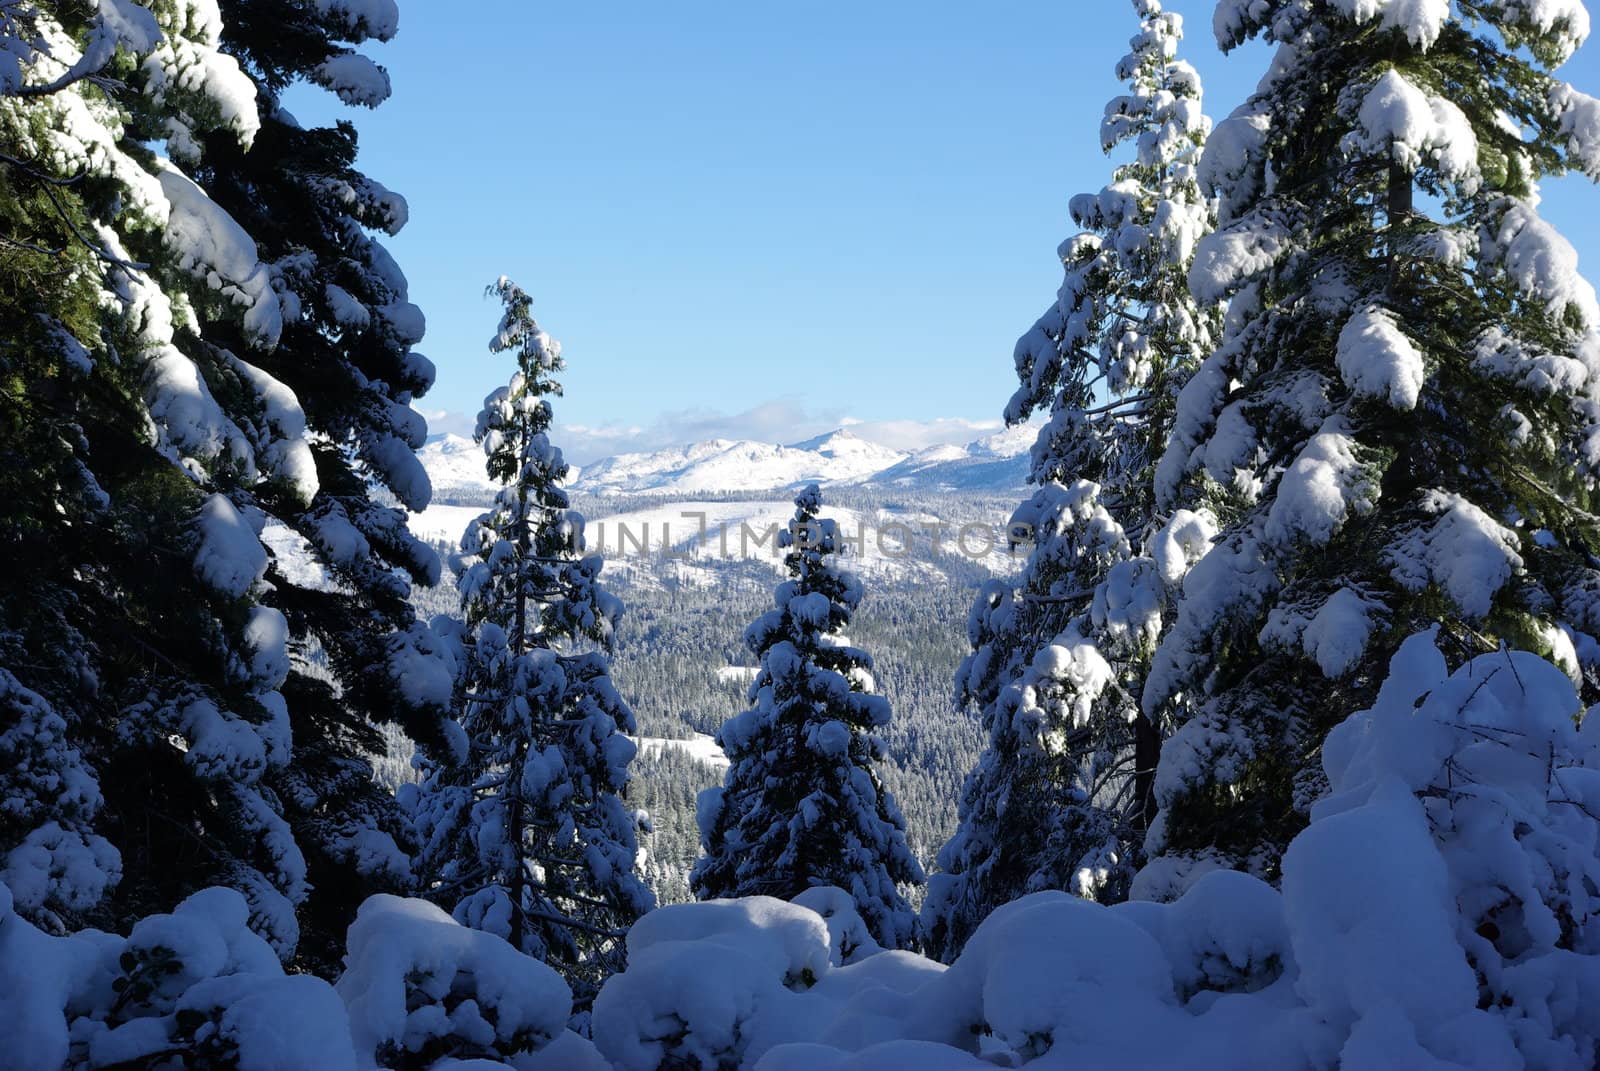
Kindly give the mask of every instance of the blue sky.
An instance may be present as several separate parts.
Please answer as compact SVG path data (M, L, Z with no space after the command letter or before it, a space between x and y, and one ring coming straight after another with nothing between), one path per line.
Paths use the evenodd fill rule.
M481 293L502 272L532 292L541 324L563 343L569 363L556 436L574 460L723 434L795 441L850 419L895 422L951 418L936 434L966 439L968 422L995 421L1011 389L1010 348L1054 294L1060 273L1054 247L1073 230L1065 208L1072 194L1104 185L1111 166L1098 149L1098 121L1137 18L1127 0L1010 0L989 4L814 1L803 4L680 2L528 3L523 0L402 0L400 34L366 51L390 70L395 95L374 113L356 112L363 170L408 197L412 221L390 245L429 321L423 351L439 365L439 384L422 403L438 430L460 430L509 369L485 350L498 311ZM1210 113L1225 116L1253 87L1267 56L1259 45L1223 58L1212 41L1210 0L1177 0L1187 23L1186 55L1203 73ZM1566 179L1547 188L1546 213L1575 243L1590 277L1600 278L1600 195L1583 179ZM1600 94L1600 41L1565 68L1578 87ZM305 90L289 100L304 122L346 113L324 93ZM878 431L910 443L921 433L890 422Z

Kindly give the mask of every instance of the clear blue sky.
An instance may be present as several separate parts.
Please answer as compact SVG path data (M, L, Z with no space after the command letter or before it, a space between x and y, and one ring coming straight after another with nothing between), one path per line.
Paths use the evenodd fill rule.
M816 0L803 4L663 2L550 3L401 0L401 30L393 42L365 50L390 70L395 95L375 112L355 111L363 169L410 200L411 224L389 243L429 321L423 349L440 367L438 387L418 407L469 415L509 370L484 349L498 313L481 291L503 272L533 293L542 325L563 342L570 366L557 414L573 458L719 433L799 439L841 419L996 419L1011 389L1010 348L1054 293L1061 274L1053 250L1073 229L1065 209L1070 195L1104 185L1110 166L1098 149L1098 121L1137 18L1127 0L1067 0L965 4ZM1205 77L1208 112L1221 118L1253 88L1267 57L1260 45L1223 58L1212 41L1210 0L1176 0L1187 21L1186 55ZM1547 190L1546 212L1576 244L1590 277L1600 278L1600 197L1586 181L1567 179ZM1600 40L1564 70L1579 87L1600 95ZM322 92L297 91L289 105L307 122L347 112Z

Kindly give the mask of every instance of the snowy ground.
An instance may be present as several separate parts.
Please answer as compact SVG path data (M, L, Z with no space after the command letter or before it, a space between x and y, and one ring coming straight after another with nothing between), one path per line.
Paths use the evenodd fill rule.
M729 761L713 737L705 734L695 733L690 739L677 739L657 737L630 737L639 748L641 753L660 752L667 749L679 750L699 761L722 769L729 765Z
M430 505L426 510L412 515L409 522L410 532L425 542L444 542L454 546L458 544L461 536L471 522L485 512L486 506Z
M278 569L291 584L314 590L333 590L339 586L319 560L315 548L295 530L277 521L271 521L264 526L260 536L261 541L272 553Z

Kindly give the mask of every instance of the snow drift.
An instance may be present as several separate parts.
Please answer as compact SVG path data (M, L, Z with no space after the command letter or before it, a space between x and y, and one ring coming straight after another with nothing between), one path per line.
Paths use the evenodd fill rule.
M1554 1071L1593 1066L1600 1046L1600 717L1584 718L1573 684L1557 666L1532 653L1500 650L1449 672L1430 631L1402 645L1377 700L1329 734L1322 759L1331 787L1285 855L1281 890L1240 872L1213 870L1172 903L1134 901L1107 908L1056 891L1030 895L992 913L949 968L909 952L879 950L843 891L815 888L791 903L760 897L664 907L644 917L628 935L629 968L606 983L593 1006L593 1043L570 1031L571 990L552 970L424 902L380 895L366 902L350 932L345 974L336 984L285 972L236 891L209 888L120 936L93 931L50 937L15 912L11 891L0 884L0 1069L103 1067L180 1053L251 1071L460 1068L815 1071L1037 1067L1308 1069L1343 1067Z

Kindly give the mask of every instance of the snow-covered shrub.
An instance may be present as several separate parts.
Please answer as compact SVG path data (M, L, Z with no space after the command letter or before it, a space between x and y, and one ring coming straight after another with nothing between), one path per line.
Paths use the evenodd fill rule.
M595 1000L592 1024L597 1044L606 1057L622 1069L650 1069L678 1062L687 1067L717 1068L741 1066L751 1042L764 1026L784 1018L784 995L811 987L831 966L832 943L826 922L814 912L771 897L757 897L661 907L638 920L627 938L628 969L607 982Z
M553 970L491 934L460 925L441 909L425 901L378 894L365 902L349 932L346 971L335 987L349 1009L349 1021L361 1069L381 1067L399 1071L436 1071L441 1068L584 1066L586 1041L564 1036L572 1005L571 989Z
M792 903L813 911L822 917L828 928L830 939L830 962L835 966L850 964L883 951L856 909L855 900L851 894L835 886L815 886L792 898Z
M0 883L0 1068L6 1071L49 1071L62 1067L164 1067L242 1071L355 1071L356 1061L344 1008L331 986L314 976L285 974L273 949L248 927L249 908L242 895L231 889L207 888L184 900L173 912L140 919L127 939L89 929L61 938L46 935L14 912L9 889Z
M1271 886L1252 876L1235 871L1215 870L1198 879L1183 898L1167 906L1144 901L1129 901L1113 909L1148 930L1166 954L1178 998L1196 1009L1215 998L1201 995L1258 991L1276 982L1292 960L1290 936L1281 896Z
M1375 706L1351 717L1331 733L1322 750L1332 792L1313 809L1313 825L1292 845L1285 867L1285 896L1300 953L1302 995L1332 1021L1355 1020L1347 1056L1374 1046L1403 1066L1402 1047L1417 1045L1447 1059L1464 1046L1533 1068L1593 1067L1600 1040L1600 836L1600 717L1585 717L1573 685L1556 665L1525 651L1481 655L1450 675L1431 633L1422 633L1400 647ZM1310 916L1297 909L1311 896L1327 910Z
M1092 902L1060 892L1034 893L1001 908L982 923L949 970L927 988L923 1014L913 1025L918 1036L964 1047L983 1034L1027 1060L1039 1056L1060 1044L1081 1045L1110 1057L1131 1023L1159 1024L1178 1009L1161 947L1136 924L1113 913L1099 911Z
M831 1046L812 1043L792 1043L775 1048L754 1065L754 1071L881 1071L904 1068L919 1071L988 1071L997 1065L959 1050L934 1043L902 1040L879 1043L856 1052L846 1052Z
M158 1068L170 1071L428 1071L505 1068L521 1071L605 1071L607 1064L590 1042L566 1029L573 1001L568 986L549 968L490 935L464 927L429 902L381 895L368 899L350 930L346 972L335 986L309 974L286 974L272 946L249 928L250 906L237 890L215 887L193 894L169 913L141 918L126 938L89 929L61 938L44 933L15 911L10 889L0 882L0 1071L54 1071L61 1068Z

